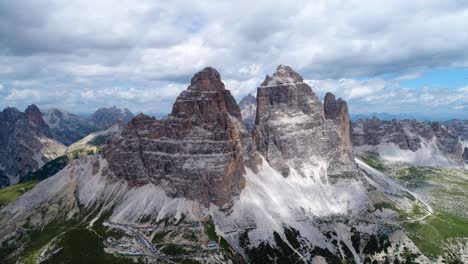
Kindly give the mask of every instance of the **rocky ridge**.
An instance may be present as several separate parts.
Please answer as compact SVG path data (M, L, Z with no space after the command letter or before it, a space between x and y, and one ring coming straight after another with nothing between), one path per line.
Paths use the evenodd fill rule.
M116 124L126 125L135 115L130 111L131 110L118 108L115 106L107 108L106 107L96 110L88 119L91 124L101 129L107 129Z
M65 152L66 148L63 144L53 139L52 133L44 120L40 111L35 105L29 105L25 112L21 112L15 108L7 108L0 112L0 176L3 187L15 183L22 177L39 168L46 162L57 157Z
M463 146L460 141L462 136L457 131L446 124L442 124L438 122L427 122L415 120L397 120L385 121L375 117L371 119L359 120L352 124L352 141L358 152L367 151L374 151L387 158L398 161L397 155L411 163L411 162L428 165L451 165L462 164Z
M453 130L454 131L459 135L460 139L460 141L464 141L468 142L468 121L467 119L463 120L458 120L454 119L456 120L451 120L443 122L441 123L444 125L449 129Z
M91 133L95 132L99 129L95 126L91 125L87 120L78 116L67 112L62 110L54 108L42 111L41 110L43 119L49 127L53 138L66 145L69 145L85 137Z
M324 99L324 110L325 118L328 119L335 120L338 124L340 136L343 140L345 147L350 151L352 150L352 146L350 128L351 124L350 119L348 108L346 101L342 100L341 98L337 99L335 97L331 92L327 92Z

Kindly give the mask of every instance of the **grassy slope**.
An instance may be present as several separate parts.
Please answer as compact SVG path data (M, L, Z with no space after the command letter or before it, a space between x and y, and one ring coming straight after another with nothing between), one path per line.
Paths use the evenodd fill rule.
M129 258L109 254L104 251L103 241L107 235L108 230L103 225L103 220L109 216L105 214L90 228L87 221L78 220L50 224L40 229L28 232L24 250L17 261L10 259L10 263L37 263L39 259L44 263L113 263L119 264L142 263L141 260L135 261ZM45 255L49 255L48 259L44 260ZM93 214L90 218L95 218Z
M27 245L27 251L19 260L20 263L36 263L42 252L50 253L59 250L48 259L41 263L133 263L130 259L111 255L104 252L102 238L91 230L64 225L60 227L49 226L39 231L31 232L30 241Z
M383 171L391 177L397 180L408 188L412 190L420 191L426 195L435 212L423 220L415 222L402 222L402 225L410 237L424 254L432 256L436 256L444 253L444 247L446 243L452 239L468 239L468 218L466 201L468 201L468 172L456 169L433 167L393 165L384 163L377 155L369 154L362 157L368 164L378 170ZM413 213L404 213L402 218L413 219L418 217L422 214L413 209Z
M0 189L0 208L11 202L15 201L16 199L27 191L35 187L40 181L52 176L64 168L71 160L76 159L84 155L91 155L95 152L86 151L79 149L65 155L59 157L48 162L42 167L38 170L34 172L30 173L22 179L20 183Z
M454 169L429 167L404 166L391 171L391 176L405 184L409 188L417 190L426 188L429 199L435 211L435 213L422 221L413 223L405 223L404 226L410 236L424 253L430 255L438 255L443 253L443 247L450 239L457 238L468 238L468 222L466 201L468 200L468 172Z
M40 181L27 181L29 182L25 182L14 185L1 189L0 190L0 207L1 207L15 200L24 193L29 190L36 186L39 182Z

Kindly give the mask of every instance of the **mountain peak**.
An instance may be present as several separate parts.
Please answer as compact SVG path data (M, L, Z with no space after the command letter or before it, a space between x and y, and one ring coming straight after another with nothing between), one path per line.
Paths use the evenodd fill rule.
M38 107L34 104L30 105L26 108L25 113L27 117L37 128L42 129L48 129L48 125L45 122L42 117L42 114Z
M261 85L264 86L274 85L288 83L294 83L303 82L303 78L295 71L289 66L288 66L282 64L278 65L276 70L271 78L268 74L266 77L264 81Z
M129 122L135 115L127 109L123 109L113 106L108 108L106 107L97 109L89 118L89 121L94 125L100 128L106 129L112 126L117 123L125 124Z
M32 104L28 106L25 111L27 113L39 113L40 115L40 111L39 109L35 104Z
M224 83L221 80L219 72L215 69L211 67L206 67L192 77L191 83L186 90L181 93L177 98L172 110L171 115L185 118L189 116L196 118L210 119L217 119L219 113L225 112L239 119L241 118L240 109L230 91L225 89Z
M242 98L239 104L240 107L242 108L244 106L252 104L256 104L256 97L254 96L250 93L248 95Z
M197 73L192 77L190 87L189 85L188 90L203 91L211 91L224 90L225 88L223 83L222 83L220 75L218 71L212 67L209 66L207 67Z
M121 137L114 139L104 153L108 160L111 171L118 177L128 179L132 185L143 185L149 183L162 185L169 196L180 197L197 200L208 206L211 203L221 206L232 203L234 197L239 195L245 184L240 127L236 127L241 117L240 109L231 93L225 89L218 72L211 67L207 67L193 76L190 86L179 95L174 103L172 112L167 118L158 120L142 115L136 116L123 131Z

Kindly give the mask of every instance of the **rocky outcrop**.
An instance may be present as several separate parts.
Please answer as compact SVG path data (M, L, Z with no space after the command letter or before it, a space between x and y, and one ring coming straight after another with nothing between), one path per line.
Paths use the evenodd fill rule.
M302 77L288 66L279 65L273 76L267 76L265 80L257 90L257 102L256 125L254 134L258 150L272 166L286 176L294 172L304 176L312 174L309 170L313 167L321 167L321 174L324 178L328 177L331 182L335 182L340 178L346 179L355 178L358 174L357 168L352 158L351 152L346 144L347 139L335 120L325 118L324 107L317 96L308 85L304 82ZM340 108L341 115L345 114L344 107Z
M65 111L53 108L48 110L42 111L42 117L49 127L52 134L52 137L66 145L69 145L77 141L98 130L99 130L96 126L92 125L85 119L73 114L65 112Z
M124 178L133 185L141 185L151 183L161 186L171 197L183 197L199 201L206 205L213 203L220 206L229 205L234 196L238 196L245 184L243 176L244 168L241 139L241 132L238 126L241 118L240 110L235 100L222 82L219 73L211 67L207 67L193 76L190 86L180 94L175 103L171 113L167 118L159 120L141 114L130 121L119 137L112 139L104 154L108 160L110 169L117 177Z
M324 110L325 118L328 119L334 120L338 123L339 131L340 135L343 140L343 142L348 150L351 151L352 147L351 138L350 128L351 124L350 119L348 108L346 101L345 101L340 98L337 101L332 93L327 92L324 99Z
M452 120L446 121L441 124L445 125L448 128L452 130L459 135L461 141L465 141L468 142L468 119L464 119L466 120Z
M241 108L242 121L245 126L248 130L252 130L253 129L255 125L256 109L256 98L250 93L242 99L241 100L239 104L240 110Z
M468 164L468 147L465 147L463 153L463 158L464 162Z
M52 139L52 135L47 124L43 121L41 111L34 105L30 105L25 112L21 112L14 108L7 108L0 112L0 175L3 175L3 186L16 183L22 177L39 168L46 162L64 153L66 148L60 143Z
M393 144L401 150L409 150L413 152L426 148L435 154L445 155L447 159L458 163L462 163L462 146L459 141L459 136L457 132L443 124L436 122L427 122L415 120L398 120L394 119L390 121L381 120L376 117L364 120L360 119L352 125L352 141L355 146L376 146Z
M114 106L109 108L101 108L97 110L89 117L89 122L93 125L101 129L107 129L116 124L126 125L135 115L127 109L121 109Z

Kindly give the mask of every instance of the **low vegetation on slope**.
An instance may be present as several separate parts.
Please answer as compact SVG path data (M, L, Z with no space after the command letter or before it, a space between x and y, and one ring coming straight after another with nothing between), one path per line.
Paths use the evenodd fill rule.
M460 243L468 244L468 213L466 210L466 202L468 198L468 172L456 169L433 167L404 166L392 170L389 175L400 181L409 188L423 194L427 198L434 209L434 213L423 220L417 222L404 224L410 236L424 253L428 255L440 255L449 246L455 246Z
M457 255L460 255L460 250L467 250L468 240L468 213L466 210L466 202L468 199L468 171L458 168L435 167L425 166L417 166L384 162L377 155L368 153L361 157L367 164L376 169L384 172L394 180L409 190L415 193L428 203L434 212L429 213L419 206L408 212L397 209L402 217L402 225L408 235L425 255L435 257L443 255L454 263L458 263Z
M35 171L30 173L21 180L21 182L31 181L32 180L36 180L40 181L54 175L61 170L66 167L67 164L71 161L80 157L84 155L94 155L94 150L88 150L78 149L73 151L59 157L48 162L41 168Z
M89 150L78 149L73 151L59 157L48 162L42 167L34 172L30 173L22 179L20 183L1 189L0 190L0 208L11 202L12 202L18 198L27 191L33 188L41 181L45 179L54 175L67 166L71 161L80 157L84 155L93 155L95 151Z
M14 185L1 189L0 190L0 208L9 203L15 200L24 193L29 190L36 186L39 182L40 181L27 181L29 182L25 182Z

